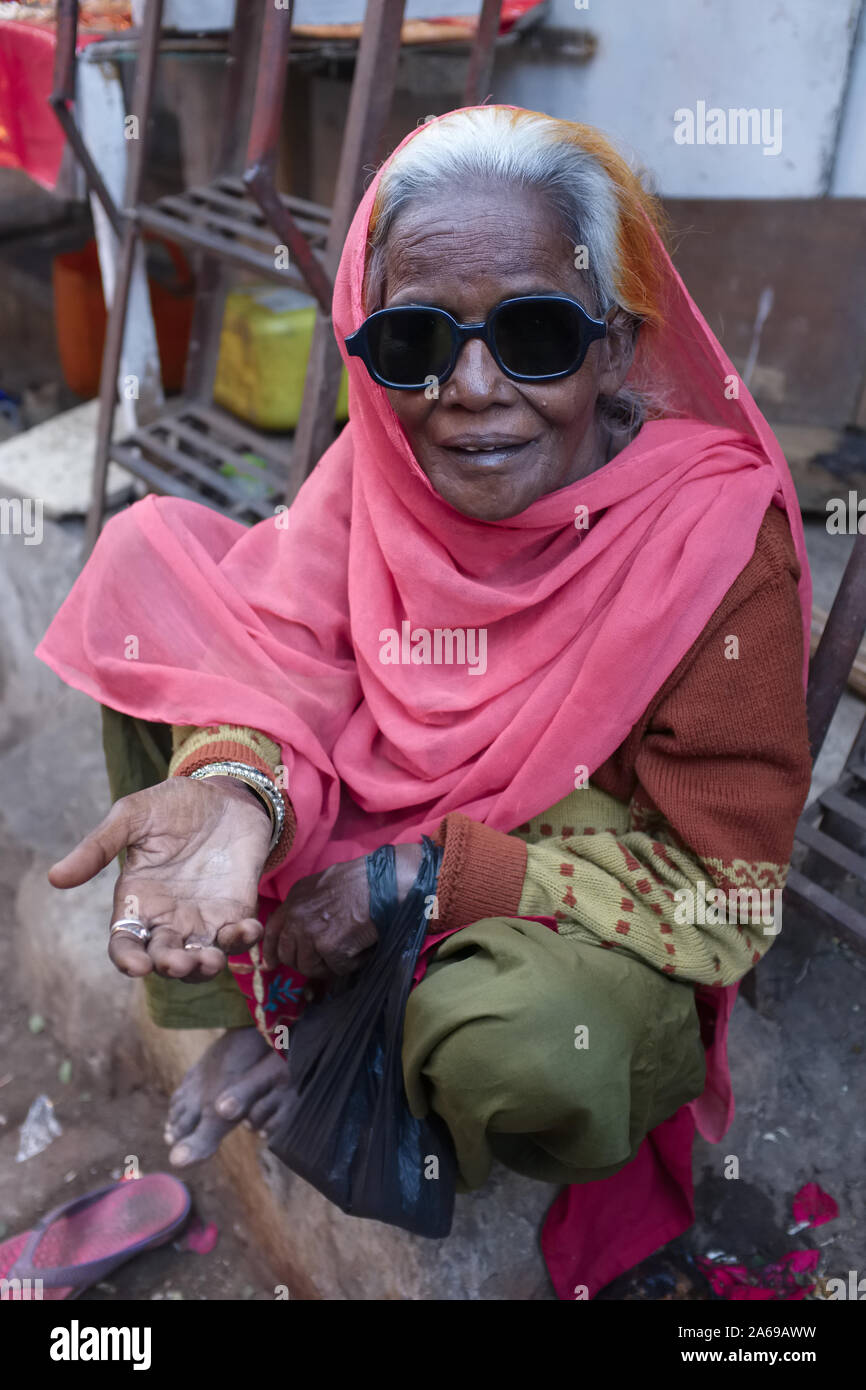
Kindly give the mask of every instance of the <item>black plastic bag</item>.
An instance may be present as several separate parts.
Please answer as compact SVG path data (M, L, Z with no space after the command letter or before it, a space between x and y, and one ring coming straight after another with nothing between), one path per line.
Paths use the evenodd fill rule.
M428 1237L443 1237L449 1233L453 1214L456 1168L453 1146L446 1124L432 1112L423 1120L411 1115L405 1094L401 1058L404 1015L417 959L427 930L426 901L434 893L443 851L424 838L422 866L402 906L398 906L394 851L389 845L367 858L372 918L379 932L379 941L368 963L353 975L339 979L325 1000L311 1004L291 1031L288 1056L290 1095L285 1117L268 1146L285 1164L348 1214L379 1220Z

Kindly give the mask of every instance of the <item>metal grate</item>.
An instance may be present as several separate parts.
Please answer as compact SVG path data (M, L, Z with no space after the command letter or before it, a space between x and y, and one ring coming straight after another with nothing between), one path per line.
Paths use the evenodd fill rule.
M275 506L284 502L288 440L261 435L257 430L213 407L175 402L172 410L110 445L110 457L145 482L153 492L178 496L207 505L246 525L274 515Z
M801 817L795 835L795 842L808 856L808 864L790 868L785 891L832 921L838 933L862 950L866 944L866 912L857 903L866 904L866 806L861 798L866 796L866 765L855 759L850 759L840 780L808 806Z
M278 239L258 204L248 196L241 179L223 175L209 185L193 187L180 194L164 196L154 204L140 206L134 214L141 226L190 247L199 248L276 281L309 293L309 285L296 268L277 268L275 253ZM278 195L280 204L291 214L297 227L305 236L314 255L322 261L330 222L330 210L300 198Z

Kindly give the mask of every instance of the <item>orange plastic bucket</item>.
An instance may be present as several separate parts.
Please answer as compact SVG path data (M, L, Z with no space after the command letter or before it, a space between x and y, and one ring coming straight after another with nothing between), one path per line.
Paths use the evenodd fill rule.
M52 272L56 336L63 377L70 389L85 399L98 395L101 364L107 319L96 241L92 237L81 249L59 254L53 259ZM169 393L181 391L191 326L194 297L194 282L185 256L177 245L161 238L147 238L148 282L164 388ZM165 274L162 252L169 256L171 274Z

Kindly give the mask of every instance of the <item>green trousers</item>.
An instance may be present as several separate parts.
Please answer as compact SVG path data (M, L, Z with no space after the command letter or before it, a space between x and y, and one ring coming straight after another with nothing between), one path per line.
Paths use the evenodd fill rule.
M406 1093L415 1115L433 1109L446 1121L456 1147L461 1191L483 1186L495 1158L521 1174L552 1183L572 1183L610 1176L633 1159L646 1133L704 1090L705 1062L693 989L626 954L562 937L539 922L509 918L489 918L473 923L442 942L420 985L410 994L404 1023L403 1064ZM211 982L194 986L152 975L145 978L150 1014L164 1028L250 1026L249 1010L229 971ZM112 794L114 799L165 779L170 753L170 729L103 709L104 744Z
M404 1078L412 1112L423 1115L428 1104L445 1119L456 1145L462 1191L483 1185L494 1159L527 1176L554 1183L573 1183L611 1176L633 1158L647 1132L703 1092L706 1063L693 989L624 954L562 937L541 923L517 918L489 918L471 924L442 942L421 984L410 994L404 1023Z

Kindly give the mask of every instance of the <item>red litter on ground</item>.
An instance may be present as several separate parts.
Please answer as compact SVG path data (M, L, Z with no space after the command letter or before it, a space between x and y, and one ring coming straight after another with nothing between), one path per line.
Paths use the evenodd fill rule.
M219 1233L217 1225L212 1222L205 1224L195 1217L187 1229L178 1245L179 1250L202 1254L208 1254L213 1250L217 1242Z
M730 1301L747 1301L770 1300L799 1301L815 1288L815 1281L801 1279L816 1269L821 1253L816 1249L790 1252L777 1261L751 1271L744 1265L718 1265L704 1257L698 1257L696 1262L707 1278L717 1296Z
M803 1186L793 1199L793 1214L795 1222L804 1223L811 1227L816 1227L837 1218L839 1214L838 1205L832 1196L823 1190L817 1183L811 1182Z

